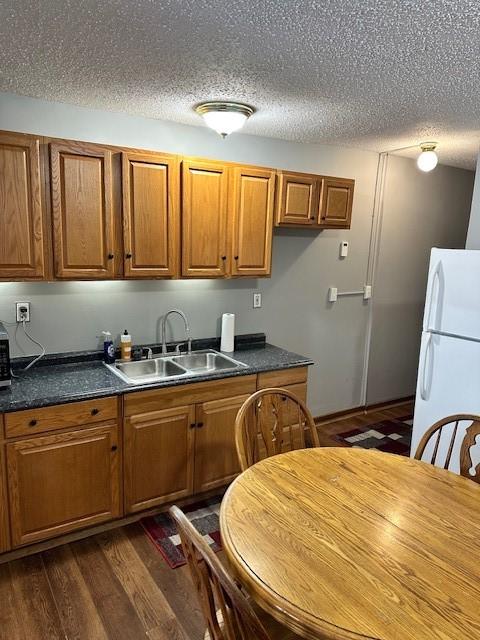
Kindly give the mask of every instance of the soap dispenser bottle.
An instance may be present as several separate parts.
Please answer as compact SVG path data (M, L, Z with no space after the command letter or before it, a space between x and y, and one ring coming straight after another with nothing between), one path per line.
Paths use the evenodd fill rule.
M131 360L132 341L132 337L128 332L126 328L124 332L121 336L121 360Z
M108 364L113 364L115 361L115 350L112 336L109 331L102 331L102 335L104 336L103 350L104 356L104 362Z

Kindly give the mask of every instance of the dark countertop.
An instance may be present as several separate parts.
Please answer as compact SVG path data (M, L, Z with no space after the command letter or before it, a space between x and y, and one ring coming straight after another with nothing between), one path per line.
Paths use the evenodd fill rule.
M191 384L198 382L223 378L248 375L266 371L271 371L310 365L314 363L310 359L274 346L268 343L254 348L237 350L228 355L248 366L239 370L214 373L141 385L129 385L113 373L100 361L85 360L72 363L60 363L34 367L26 372L17 372L18 378L13 378L11 387L0 390L0 413L46 406L107 396L117 395L151 389Z

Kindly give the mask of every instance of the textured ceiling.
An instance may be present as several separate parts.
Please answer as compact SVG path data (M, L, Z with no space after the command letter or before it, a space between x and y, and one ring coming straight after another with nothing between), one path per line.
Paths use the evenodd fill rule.
M243 129L247 133L299 141L339 144L383 151L433 139L438 141L440 162L473 169L480 142L480 13L478 0L283 0L0 0L0 90L74 104L124 112L203 126L191 105L206 99L231 99L249 102L259 110Z

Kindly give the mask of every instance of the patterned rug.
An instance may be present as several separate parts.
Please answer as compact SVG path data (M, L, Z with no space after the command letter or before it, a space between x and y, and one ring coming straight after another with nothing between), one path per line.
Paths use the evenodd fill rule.
M180 540L175 524L167 512L154 516L143 518L140 522L148 536L171 568L176 568L186 564ZM184 513L209 544L213 551L217 552L222 549L219 527L219 513L221 501L223 497L223 493L207 500L197 502L183 509Z
M412 431L413 418L411 415L395 419L388 420L361 427L337 434L335 437L336 441L342 442L351 447L372 448L391 453L407 456L410 454L411 435Z

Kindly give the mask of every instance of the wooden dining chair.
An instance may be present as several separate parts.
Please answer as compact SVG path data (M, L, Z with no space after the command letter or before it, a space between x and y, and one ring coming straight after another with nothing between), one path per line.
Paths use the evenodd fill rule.
M433 450L427 461L435 465L437 461L439 446L443 436L447 438L448 448L443 465L443 469L450 469L452 454L457 438L459 423L466 421L471 423L466 429L463 439L460 445L460 457L459 466L461 475L480 483L480 461L475 467L472 459L471 450L480 434L480 416L468 414L455 414L447 417L437 422L429 428L422 438L417 448L414 458L421 461L428 444L433 442ZM452 426L454 426L445 433L444 428Z
M237 585L201 535L177 506L172 506L169 511L177 526L185 556L207 625L204 640L300 640L298 636L286 629L261 610L255 611L251 600Z
M304 448L308 445L316 447L320 446L318 436L312 415L303 401L289 390L278 388L269 388L256 392L247 399L238 412L235 423L235 434L236 446L242 471L264 458L288 451ZM305 440L307 434L309 441Z

